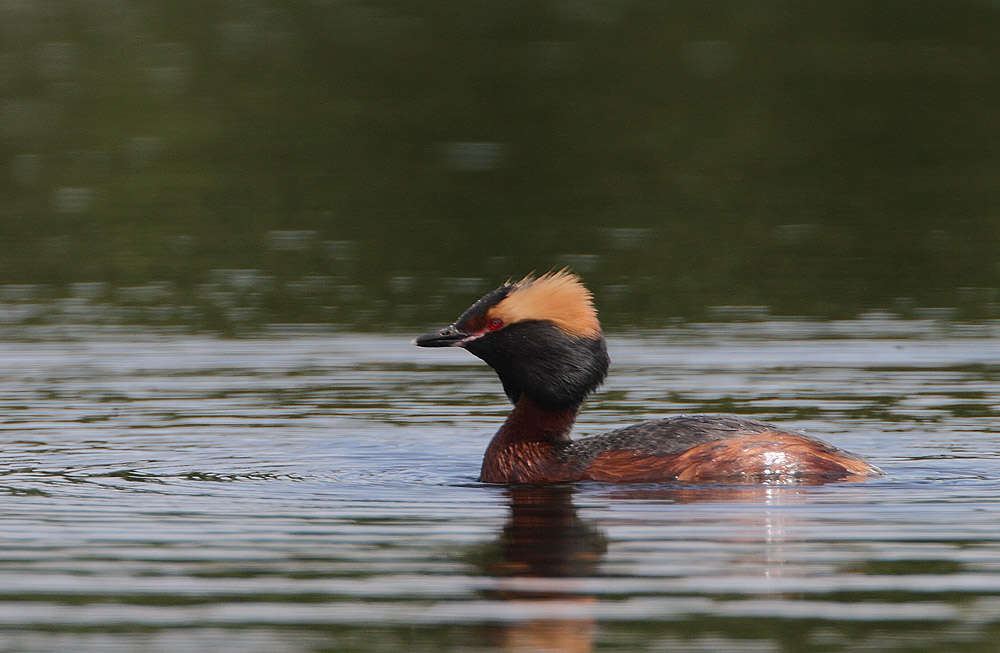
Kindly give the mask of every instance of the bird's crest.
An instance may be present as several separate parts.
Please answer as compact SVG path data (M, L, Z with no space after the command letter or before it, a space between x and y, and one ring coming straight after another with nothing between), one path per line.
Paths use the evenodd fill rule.
M568 334L579 337L595 338L600 336L601 330L591 292L585 287L577 275L564 268L557 271L551 271L539 277L530 274L517 282L504 284L510 287L508 295L488 311L489 317L499 318L506 324L527 320L548 320Z

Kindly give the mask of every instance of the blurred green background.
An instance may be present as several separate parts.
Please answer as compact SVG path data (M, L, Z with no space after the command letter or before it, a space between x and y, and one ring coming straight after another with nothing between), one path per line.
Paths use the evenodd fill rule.
M588 280L609 328L652 327L682 320L758 319L781 314L836 319L881 310L904 317L1000 318L1000 2L983 0L857 2L532 0L527 2L411 1L18 1L0 3L0 324L65 322L168 324L234 332L273 322L323 322L354 329L408 328L448 322L483 291L527 272L569 264Z

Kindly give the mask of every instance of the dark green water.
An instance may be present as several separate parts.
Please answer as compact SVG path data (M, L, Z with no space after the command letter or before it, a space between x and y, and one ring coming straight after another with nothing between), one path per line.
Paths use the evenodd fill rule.
M612 326L663 326L668 320L796 315L843 318L881 309L906 317L996 318L1000 283L1000 120L1000 9L995 2L670 2L575 0L544 2L200 2L146 0L135 2L9 2L0 6L0 307L3 322L167 323L238 333L274 321L313 321L367 329L438 322L505 278L568 263L585 276Z
M0 341L0 651L250 651L257 652L388 651L761 651L772 652L995 651L1000 631L1000 351L995 328L948 328L897 321L820 324L767 323L611 338L612 377L583 410L576 430L583 436L652 417L681 412L734 412L798 428L870 457L887 475L869 482L807 486L574 485L555 488L504 488L475 482L485 445L508 409L493 372L463 351L417 349L398 336L287 333L249 340L94 331L85 334L31 330L32 340Z

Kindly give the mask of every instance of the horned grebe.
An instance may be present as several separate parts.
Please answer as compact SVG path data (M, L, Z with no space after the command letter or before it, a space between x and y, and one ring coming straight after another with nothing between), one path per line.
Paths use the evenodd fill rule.
M451 325L414 340L419 347L463 347L489 364L497 373L514 408L486 449L480 477L481 482L541 484L589 480L621 483L667 481L698 482L818 482L862 479L882 472L858 456L810 437L755 420L729 416L684 415L648 421L579 440L570 440L570 431L583 400L604 381L610 361L592 297L577 275L563 270L504 284L478 300Z

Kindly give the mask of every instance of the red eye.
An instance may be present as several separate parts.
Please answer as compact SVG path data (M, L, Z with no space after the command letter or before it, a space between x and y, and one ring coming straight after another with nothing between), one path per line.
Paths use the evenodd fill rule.
M504 324L502 320L498 318L491 318L487 323L487 329L491 331L496 331L502 328Z

